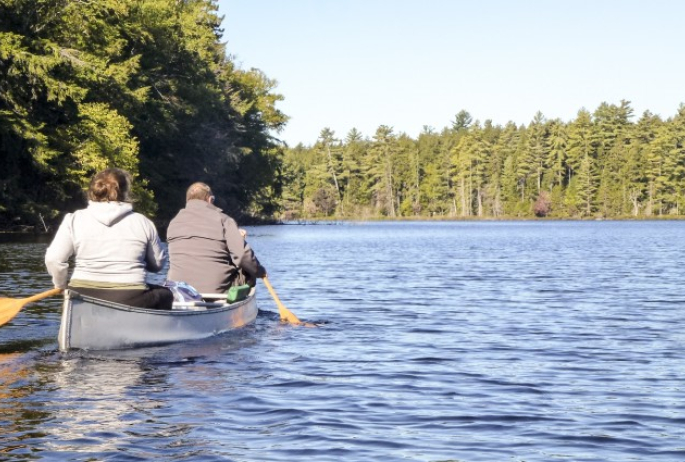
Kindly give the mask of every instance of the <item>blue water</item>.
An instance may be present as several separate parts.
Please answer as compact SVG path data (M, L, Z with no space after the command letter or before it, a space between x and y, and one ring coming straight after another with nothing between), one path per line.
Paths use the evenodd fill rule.
M685 461L685 355L684 262L685 222L602 222L504 222L366 223L248 228L250 240L283 303L302 320L320 323L318 329L280 325L275 304L260 283L258 323L235 333L208 340L155 348L113 352L58 352L59 299L30 304L10 323L0 328L0 460L167 461ZM0 243L0 293L9 297L25 296L51 288L42 264L45 243Z

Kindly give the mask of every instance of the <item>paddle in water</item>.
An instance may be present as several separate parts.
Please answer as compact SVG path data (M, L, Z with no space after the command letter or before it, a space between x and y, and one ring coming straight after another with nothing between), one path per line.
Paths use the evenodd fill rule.
M269 291L271 295L278 307L281 320L282 321L294 324L302 324L302 322L291 312L286 308L280 300L278 296L270 283L267 276L264 276L262 280Z
M26 304L47 298L53 296L61 294L63 290L61 289L56 288L25 298L18 299L10 298L0 298L0 326L5 324L15 317Z

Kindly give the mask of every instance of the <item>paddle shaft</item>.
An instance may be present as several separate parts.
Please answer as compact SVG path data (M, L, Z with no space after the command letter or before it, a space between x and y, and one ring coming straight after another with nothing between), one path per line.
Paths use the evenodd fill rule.
M298 324L302 322L299 319L283 305L268 279L268 277L264 275L263 281L279 309L279 312L281 320L286 322Z
M23 300L25 304L40 300L42 299L61 294L64 290L62 289L55 288L50 290L22 299Z

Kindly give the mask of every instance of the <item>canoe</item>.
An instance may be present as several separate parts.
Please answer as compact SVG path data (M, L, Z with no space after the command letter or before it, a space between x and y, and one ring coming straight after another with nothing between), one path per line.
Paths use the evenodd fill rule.
M65 290L61 321L58 338L59 348L62 352L73 349L106 350L151 346L183 341L206 338L239 328L254 322L258 312L255 289L253 287L247 298L239 302L227 303L225 299L213 301L203 295L207 301L175 302L172 310L160 310L134 307L122 304L89 297L70 290ZM217 298L221 294L212 294Z

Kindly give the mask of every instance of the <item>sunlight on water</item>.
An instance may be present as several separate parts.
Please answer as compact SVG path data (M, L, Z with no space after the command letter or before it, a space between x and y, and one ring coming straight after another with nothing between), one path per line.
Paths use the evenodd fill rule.
M30 305L0 331L1 452L6 460L119 460L364 461L373 460L458 461L666 461L685 460L685 384L682 293L685 222L422 222L258 227L249 229L250 240L283 303L302 320L322 323L312 330L279 324L276 306L263 285L259 285L260 314L255 325L230 334L203 341L137 350L58 353L56 342L60 307L57 298ZM0 292L5 296L26 296L51 287L42 262L45 244L0 243Z

